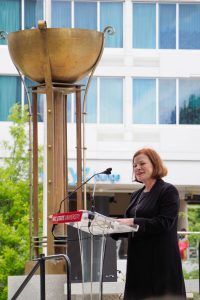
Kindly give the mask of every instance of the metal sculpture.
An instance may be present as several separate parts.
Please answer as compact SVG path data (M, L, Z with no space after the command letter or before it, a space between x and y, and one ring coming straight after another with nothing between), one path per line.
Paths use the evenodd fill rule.
M46 147L47 159L47 174L46 179L47 193L47 236L45 240L47 244L47 254L50 255L60 251L54 244L54 239L51 232L52 226L48 219L48 216L56 212L62 199L67 197L68 184L67 167L68 158L67 151L67 124L66 107L67 95L71 93L76 93L76 125L77 157L77 186L81 185L82 179L82 153L83 147L81 143L82 138L81 119L81 90L85 89L84 103L86 103L86 97L90 82L96 67L103 53L105 33L113 34L113 30L110 26L105 28L104 32L100 32L92 30L61 28L47 28L46 21L38 21L38 29L31 29L8 33L8 46L11 58L19 73L22 79L24 75L40 84L32 88L33 150L33 193L34 215L33 213L35 243L34 244L34 252L35 256L39 256L38 245L40 245L38 227L38 139L37 116L37 94L41 93L46 95L46 120L47 128L46 137L47 143ZM77 190L77 209L85 208L82 201L82 190ZM88 80L86 88L76 82L88 75ZM64 228L58 230L58 234L65 235ZM65 210L69 209L67 200L64 207Z

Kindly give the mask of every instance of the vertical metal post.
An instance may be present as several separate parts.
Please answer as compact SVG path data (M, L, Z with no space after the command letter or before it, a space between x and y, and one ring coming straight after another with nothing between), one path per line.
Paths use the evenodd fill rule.
M40 257L40 296L41 296L40 298L41 300L45 300L45 258L44 254L41 254Z
M67 126L67 103L68 99L67 95L64 95L64 112L65 110L64 119L64 143L63 147L64 155L64 162L65 168L64 172L65 176L65 194L66 200L64 204L64 211L69 211L69 202L67 197L69 188L68 175L68 146L67 139L68 135ZM67 234L67 226L64 227L65 235L66 236Z
M34 217L34 237L38 237L39 231L38 233L39 228L38 219L38 134L37 115L37 93L32 92L32 111L33 131L33 197ZM39 248L35 238L34 239L34 256L38 258L39 252Z
M198 255L199 269L199 295L200 293L200 242L199 240L198 247Z
M54 254L54 240L51 231L52 226L49 221L48 218L54 211L54 180L54 151L55 145L54 136L55 138L54 131L54 94L52 82L51 65L48 46L47 31L46 21L42 21L38 23L38 27L40 31L41 38L43 41L42 45L43 49L42 50L44 54L45 58L43 66L45 81L46 102L47 104L47 118L46 116L47 121L47 254Z
M61 200L65 198L67 193L66 188L66 166L67 164L66 149L66 102L65 97L62 92L62 90L58 90L54 92L54 200L53 198L54 206L54 211L58 211ZM64 230L65 224L59 224L55 229L56 236L64 236ZM65 247L61 247L61 244L54 248L56 253L65 253L66 250ZM61 211L64 211L64 204L61 208Z
M81 152L82 154L81 139L81 92L80 87L77 86L76 89L76 129L77 147L77 186L80 186L82 183L82 157ZM77 190L77 210L79 210L83 208L82 201L82 190L81 188Z
M48 84L48 86L46 83L46 90L47 112L47 239L47 254L50 255L54 254L54 240L51 232L52 226L48 219L49 215L53 214L55 210L54 203L54 147L55 143L54 142L54 107L53 103L54 103L53 91L52 86Z

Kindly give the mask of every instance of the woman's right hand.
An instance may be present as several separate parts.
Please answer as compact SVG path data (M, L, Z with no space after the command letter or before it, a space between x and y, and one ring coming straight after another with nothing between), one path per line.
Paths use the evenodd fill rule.
M134 225L134 219L132 218L118 218L120 219L116 219L116 221L123 225L132 226Z

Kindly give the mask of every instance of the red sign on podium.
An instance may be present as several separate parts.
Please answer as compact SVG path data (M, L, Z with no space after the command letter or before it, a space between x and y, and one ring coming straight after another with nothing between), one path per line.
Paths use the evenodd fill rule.
M67 212L55 214L52 215L52 223L55 224L64 223L73 222L77 222L81 221L82 217L82 213L84 212L81 211L74 211L70 212Z

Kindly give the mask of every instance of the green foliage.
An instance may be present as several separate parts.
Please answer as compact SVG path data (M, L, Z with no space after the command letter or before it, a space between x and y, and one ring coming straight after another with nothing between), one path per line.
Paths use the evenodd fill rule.
M28 118L27 107L22 111L18 105L15 105L12 110L10 117L12 124L10 127L10 132L12 139L12 145L5 141L3 144L4 148L8 154L8 157L3 160L3 164L0 168L0 247L0 300L4 300L7 299L7 277L10 275L16 275L23 274L24 267L29 255L29 174L28 136L26 131Z
M191 270L193 271L187 272L184 268L183 270L184 278L185 280L192 279L198 279L199 277L199 270L197 269Z
M200 300L200 295L197 293L193 293L193 299L196 300ZM191 299L191 298L190 297L190 299Z
M188 205L188 217L189 231L199 231L200 233L200 205ZM198 247L198 244L200 240L200 235L198 234L191 234L193 235L189 235L189 241L190 247Z
M188 216L187 214L189 229L188 227L188 231L195 232L193 231L200 232L200 205L188 205ZM187 280L188 279L198 279L199 277L199 271L198 267L193 269L193 270L189 272L183 267L184 278ZM190 247L193 247L198 248L198 247L200 240L200 235L198 234L189 234L188 237ZM190 263L198 263L198 258L195 262L194 260ZM198 298L193 298L196 299L200 299Z
M6 141L2 142L5 149L9 154L8 158L4 158L4 164L6 168L4 168L4 172L7 174L6 181L9 176L12 181L24 179L28 179L29 158L28 147L28 137L26 125L28 121L28 115L27 108L26 106L22 112L20 106L17 104L12 107L11 113L8 120L12 121L12 126L10 126L10 134L12 137L14 143L10 144Z

